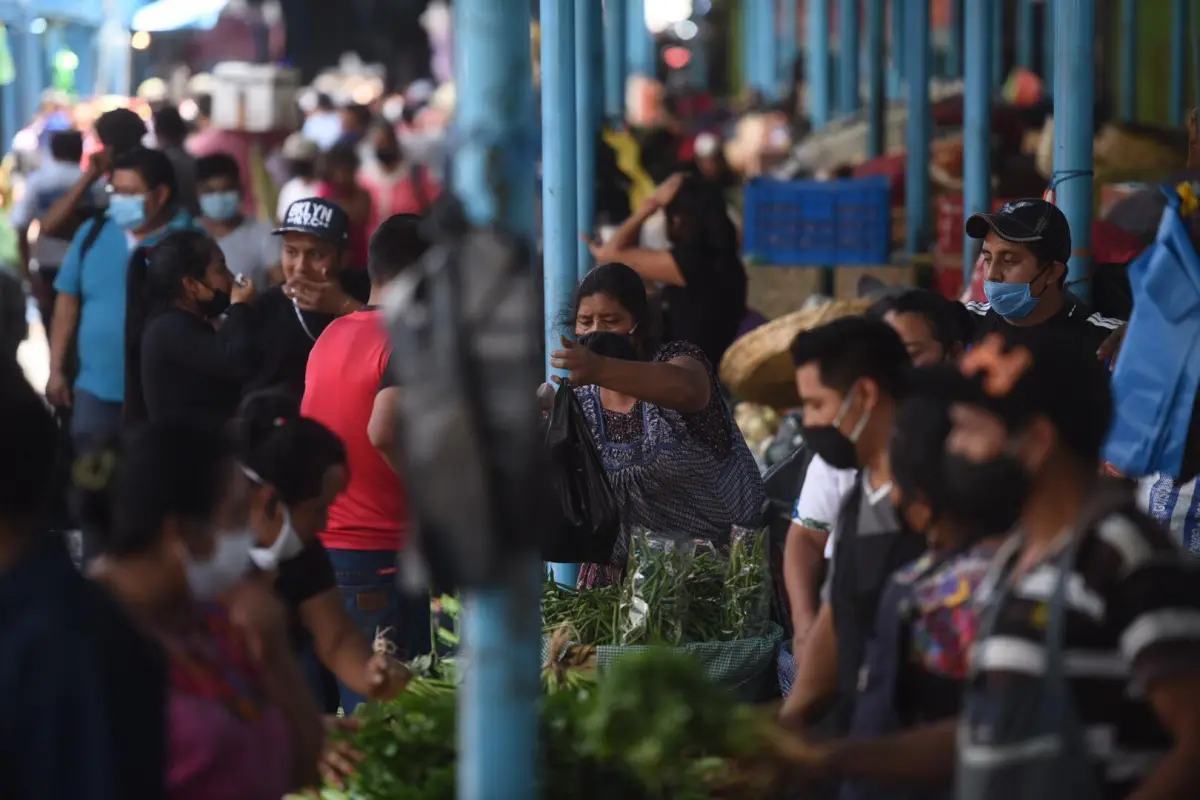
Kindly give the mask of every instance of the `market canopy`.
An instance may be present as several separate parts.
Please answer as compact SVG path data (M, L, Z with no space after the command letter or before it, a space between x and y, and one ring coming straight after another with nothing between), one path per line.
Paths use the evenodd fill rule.
M131 28L135 31L143 31L151 33L175 31L184 29L209 30L215 27L222 11L226 8L230 0L158 0L139 9L133 16Z

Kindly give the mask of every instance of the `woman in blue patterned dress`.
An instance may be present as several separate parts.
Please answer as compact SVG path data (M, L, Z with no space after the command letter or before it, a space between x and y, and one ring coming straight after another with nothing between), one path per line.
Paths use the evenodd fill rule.
M655 532L679 532L719 541L725 539L733 526L757 527L765 496L758 468L722 397L714 370L701 350L689 342L675 341L656 348L652 338L649 307L642 278L628 266L612 263L594 268L579 285L571 314L578 343L563 339L563 349L551 353L551 366L566 370L582 407L621 510L622 528L610 565L584 565L579 584L587 588L616 580L626 562L629 530L641 526Z

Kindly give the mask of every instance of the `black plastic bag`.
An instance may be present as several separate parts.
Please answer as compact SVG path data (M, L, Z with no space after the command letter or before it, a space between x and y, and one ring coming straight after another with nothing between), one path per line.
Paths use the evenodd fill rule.
M562 513L560 524L549 531L543 540L542 555L545 560L560 563L590 563L609 564L620 528L619 509L581 407L570 385L564 380L555 395L546 436L553 487L559 499Z

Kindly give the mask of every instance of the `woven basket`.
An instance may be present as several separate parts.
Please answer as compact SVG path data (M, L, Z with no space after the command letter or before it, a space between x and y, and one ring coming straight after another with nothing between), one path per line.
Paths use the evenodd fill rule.
M871 304L871 300L857 299L835 301L815 308L798 311L771 321L742 336L729 347L721 361L719 373L721 379L739 399L783 410L796 407L800 403L795 380L795 368L790 355L791 344L798 333L820 326L838 318L863 313Z

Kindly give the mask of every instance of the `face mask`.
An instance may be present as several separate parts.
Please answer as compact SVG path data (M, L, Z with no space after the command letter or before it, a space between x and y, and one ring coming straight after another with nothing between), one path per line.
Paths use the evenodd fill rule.
M850 407L852 394L848 392L832 424L828 426L801 426L803 438L810 448L828 464L835 469L843 470L856 468L858 464L858 456L855 446L870 419L870 411L865 412L849 435L843 434L840 427Z
M984 291L992 309L1005 318L1017 320L1026 318L1038 305L1040 298L1032 295L1030 283L1008 283L993 281L984 281Z
M1032 478L1028 472L1012 455L1006 454L984 462L976 462L955 454L948 454L945 461L944 486L948 510L965 522L980 536L991 536L1007 533L1017 524L1032 487Z
M196 599L205 602L218 599L230 591L246 574L251 564L250 551L254 541L254 533L248 529L219 534L216 538L214 553L207 560L198 560L185 550L185 569L190 590Z
M214 193L200 194L199 199L200 210L203 216L209 219L220 222L228 221L236 218L240 210L241 202L240 194L236 191L227 191Z
M400 154L398 150L386 149L376 150L376 158L381 165L389 167L397 164L400 160Z
M227 291L219 290L208 287L212 293L212 297L197 302L201 314L207 319L215 319L225 312L231 304L231 294Z
M146 222L145 195L125 195L115 194L109 197L109 205L107 213L108 218L124 230L132 230L143 226Z
M579 344L598 355L625 360L635 361L639 360L638 350L632 335L601 331L590 333L580 337Z
M295 557L303 550L304 544L292 523L289 511L284 506L283 511L283 520L280 532L274 543L268 548L258 547L251 548L249 555L254 564L261 570L266 572L275 571L280 563Z

